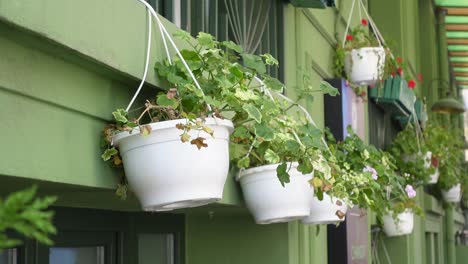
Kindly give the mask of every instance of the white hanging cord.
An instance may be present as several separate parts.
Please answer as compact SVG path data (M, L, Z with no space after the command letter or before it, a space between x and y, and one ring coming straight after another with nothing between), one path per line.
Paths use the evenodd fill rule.
M273 91L275 94L284 100L292 104L297 106L305 115L309 123L311 123L314 127L318 128L318 127L309 113L303 106L299 104L294 102L294 101L280 93ZM263 88L272 101L274 101L274 100L271 94L270 90L261 79L256 76L255 75L255 80L256 80L261 84L262 90ZM325 146L327 150L331 155L331 152L328 145L323 137L321 137L321 139Z
M378 42L380 47L382 47L383 37L381 43L381 37L380 33L377 28L377 27L373 21L368 13L366 8L362 0L359 0L361 8L364 10L365 14L366 15L369 22L369 24L372 28L376 35L376 38Z
M161 34L162 39L166 54L169 64L172 65L172 60L170 52L168 47L167 44L166 38L164 34L161 33L163 32L161 24L158 23L158 24Z
M361 12L361 7L358 8L359 15L359 19L362 19L363 18Z
M145 62L144 71L142 79L138 87L136 92L125 110L127 112L128 112L141 90L145 82L148 70L149 65L149 61L151 46L152 23L151 15L149 9L147 10L148 22L148 31L147 48Z
M203 90L195 77L192 72L190 68L180 52L178 48L170 35L167 31L164 25L161 21L156 12L150 4L143 0L136 0L146 6L147 10L149 10L159 25L160 31L161 29L161 34L163 37L163 43L165 43L165 39L164 36L165 34L167 38L172 46L175 50L178 56L194 82L196 87L200 90L203 97L205 97L204 91ZM207 103L206 102L207 107L210 112L212 112L212 106ZM170 55L167 46L165 46L168 57L170 57ZM136 98L136 97L140 91L137 91L137 92L134 97ZM131 106L130 104L128 108L132 107Z
M344 32L344 36L342 44L343 48L345 46L346 38L350 25L353 12L356 0L353 0L352 6L350 11L347 23L346 28Z

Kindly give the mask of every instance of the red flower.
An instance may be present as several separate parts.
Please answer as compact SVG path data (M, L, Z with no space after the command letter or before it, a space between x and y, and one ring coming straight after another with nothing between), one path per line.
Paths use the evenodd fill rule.
M351 41L353 40L353 36L351 35L347 35L346 38L346 40Z
M408 82L408 86L410 89L414 89L416 85L416 82L413 80L409 80Z
M369 88L374 88L376 84L375 83L368 85L371 87Z
M417 79L419 83L422 83L423 79L422 81L422 75L420 72L417 76Z
M401 64L403 61L404 60L400 57L397 57L396 60L398 64Z
M403 73L403 71L401 67L398 67L397 71L399 75L402 75Z
M367 20L363 18L362 20L361 18L361 23L362 25L367 26L368 25L368 21Z
M434 156L432 156L431 161L432 165L434 168L438 168L439 164L439 163L438 159Z
M360 95L361 97L365 97L366 96L366 92L364 91L362 91Z
M397 75L395 74L397 73L393 72L391 73L392 77L395 77Z

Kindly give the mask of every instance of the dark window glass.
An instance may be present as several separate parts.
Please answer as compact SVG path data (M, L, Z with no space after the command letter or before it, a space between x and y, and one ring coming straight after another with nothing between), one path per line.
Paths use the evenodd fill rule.
M98 246L94 247L54 247L50 248L49 253L49 263L52 264L104 264L105 254L104 256L105 250L103 246Z

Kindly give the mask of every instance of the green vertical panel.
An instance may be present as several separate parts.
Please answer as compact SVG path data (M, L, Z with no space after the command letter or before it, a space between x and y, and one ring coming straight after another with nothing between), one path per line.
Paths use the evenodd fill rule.
M299 224L296 220L296 222L292 222L288 223L288 264L299 264L300 258L300 248L299 233L300 231Z
M277 264L284 264L288 263L288 224L257 225L254 222L251 215L245 211L241 212L237 209L230 208L230 212L224 212L217 210L210 212L198 212L188 213L186 217L186 264Z
M395 54L402 54L402 47L398 44L403 42L402 33L405 26L402 23L401 17L405 15L402 9L401 2L403 0L396 1L378 0L374 0L369 2L370 12L373 19L377 25L380 31L387 40L393 50Z
M439 77L438 66L437 34L435 26L428 26L431 25L436 25L436 18L434 14L432 2L431 1L419 0L419 13L420 35L420 43L419 47L420 53L425 55L420 57L421 72L423 79L423 84L418 85L418 89L423 90L423 97L427 98L426 102L429 109L437 97L437 89L438 85L437 81L431 81ZM432 45L428 45L428 43L432 43ZM431 111L427 112L431 115Z
M466 245L460 245L456 247L456 252L457 264L465 264L468 259L468 246Z
M310 259L312 264L317 264L328 263L327 248L327 225L314 225L309 227L310 250Z

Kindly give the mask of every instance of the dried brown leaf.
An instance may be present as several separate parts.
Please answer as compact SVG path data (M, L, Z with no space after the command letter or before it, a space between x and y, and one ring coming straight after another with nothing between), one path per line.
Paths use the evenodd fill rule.
M199 150L203 147L208 147L208 145L204 142L205 138L201 137L199 137L197 138L192 140L191 143L191 144L196 145Z
M345 217L345 213L341 212L343 211L337 210L336 212L336 216L337 215L339 219L343 219Z

